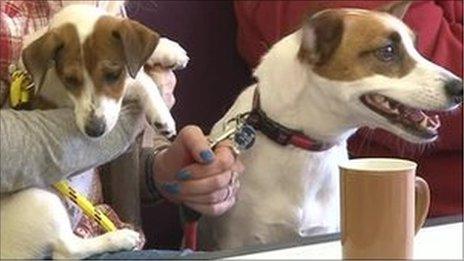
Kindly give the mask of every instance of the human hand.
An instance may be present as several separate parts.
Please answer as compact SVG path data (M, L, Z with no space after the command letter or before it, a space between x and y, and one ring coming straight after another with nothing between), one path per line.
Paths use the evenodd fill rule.
M187 126L180 131L178 136L169 148L157 154L154 165L153 176L158 191L166 198L177 203L182 203L194 210L203 214L215 216L222 214L233 206L236 200L236 194L239 187L238 175L244 170L243 164L237 160L227 141L218 144L214 152L210 149L208 141L200 129L195 126Z

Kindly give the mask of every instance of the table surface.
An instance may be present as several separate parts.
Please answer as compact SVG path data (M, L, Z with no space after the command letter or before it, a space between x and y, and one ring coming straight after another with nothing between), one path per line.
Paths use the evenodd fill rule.
M449 259L463 259L463 222L457 223L445 224L422 228L416 236L414 243L414 259L434 259L438 260ZM226 258L230 260L239 259L328 259L341 259L341 248L340 239L335 241L299 246L244 255L240 255Z

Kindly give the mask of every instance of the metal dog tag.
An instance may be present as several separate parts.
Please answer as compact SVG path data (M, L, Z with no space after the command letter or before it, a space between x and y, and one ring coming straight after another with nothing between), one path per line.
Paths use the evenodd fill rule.
M222 132L216 137L210 138L210 142L212 149L220 142L228 139L232 141L234 150L237 154L252 147L253 143L254 144L256 133L255 129L250 125L245 122L243 115L239 115L227 122L223 132Z
M235 133L234 138L234 142L237 146L237 148L241 151L247 150L253 146L255 141L256 133L255 129L250 125L245 123L244 123L239 130Z

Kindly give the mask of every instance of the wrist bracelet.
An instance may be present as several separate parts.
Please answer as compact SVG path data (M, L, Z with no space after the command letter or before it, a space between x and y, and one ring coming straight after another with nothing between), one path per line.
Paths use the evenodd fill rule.
M169 147L169 145L163 145L165 146L160 146L155 149L154 150L152 154L151 152L147 158L147 159L145 171L145 180L147 187L147 188L150 193L155 199L164 198L161 193L160 193L156 187L154 179L154 162L156 157L160 152Z

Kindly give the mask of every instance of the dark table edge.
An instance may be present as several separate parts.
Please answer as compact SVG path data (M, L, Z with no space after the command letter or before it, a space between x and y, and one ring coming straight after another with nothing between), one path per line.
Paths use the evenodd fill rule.
M301 246L322 243L339 240L340 238L340 233L335 233L331 234L321 235L311 237L303 238L297 240L292 242L286 243L275 244L265 245L249 246L237 249L226 250L214 252L205 252L187 256L188 259L203 260L220 259L237 256L254 254L261 252L271 251L288 248ZM428 227L456 223L463 222L463 215L455 215L451 216L448 216L432 218L427 219L423 227Z

